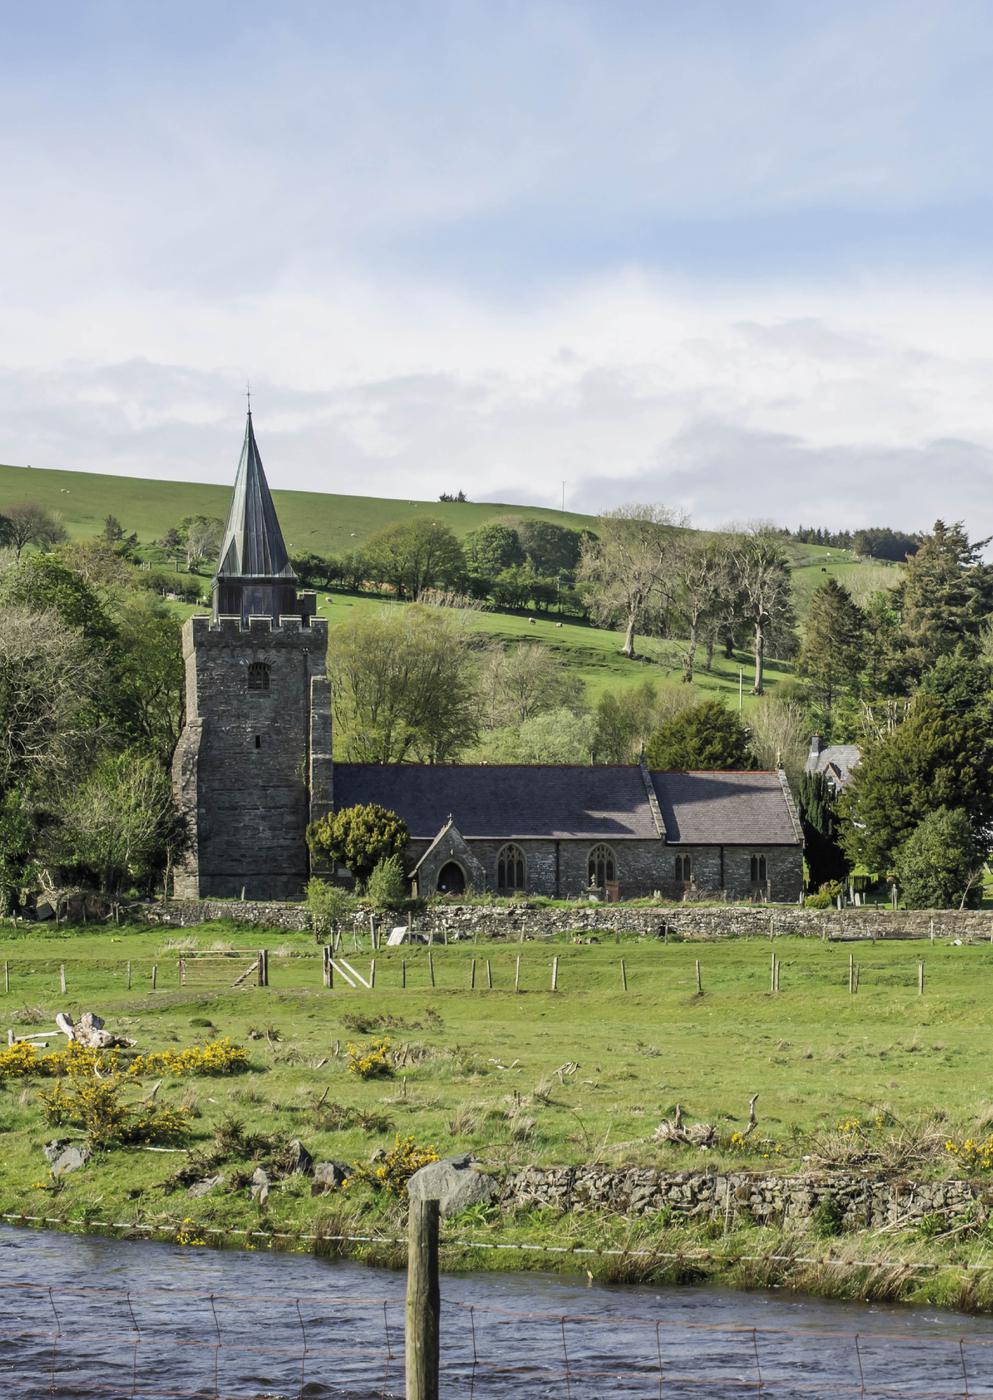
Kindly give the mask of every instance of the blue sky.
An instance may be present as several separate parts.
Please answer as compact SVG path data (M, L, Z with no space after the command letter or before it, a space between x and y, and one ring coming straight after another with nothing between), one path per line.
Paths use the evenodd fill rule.
M460 486L475 498L557 502L564 478L576 509L652 500L688 510L701 525L746 518L923 525L940 512L991 533L993 197L988 169L993 109L993 14L987 4L650 3L452 3L16 4L0 2L0 461L227 481L237 458L244 379L252 377L261 445L274 484L425 498Z

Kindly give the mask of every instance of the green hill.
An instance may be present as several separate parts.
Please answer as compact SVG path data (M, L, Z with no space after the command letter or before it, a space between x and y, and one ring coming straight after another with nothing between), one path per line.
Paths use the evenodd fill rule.
M31 500L59 513L73 537L98 535L108 514L112 514L147 547L186 515L226 516L231 486L157 480L0 465L0 507ZM595 517L507 503L445 503L279 490L273 493L288 546L293 553L340 554L357 547L379 529L422 512L446 522L460 537L489 520L512 515L550 520L574 528L595 528ZM539 640L552 647L583 680L592 701L605 689L636 684L648 676L662 683L677 683L679 674L673 643L640 637L638 644L644 658L634 663L619 655L620 640L616 632L539 615L533 625L526 617L482 611L474 616L480 631L507 644L522 640ZM786 542L793 566L800 617L811 594L828 575L835 575L859 596L894 582L899 566L858 559L842 550ZM713 670L700 673L695 684L705 693L723 693L736 704L740 668L744 668L744 704L748 707L749 655L742 651L734 659L715 658ZM320 611L333 625L384 603L374 595L321 594ZM790 674L790 666L770 661L766 669L769 688Z
M0 465L0 511L14 503L32 501L60 514L70 534L79 537L98 535L108 514L116 516L127 531L137 533L142 544L149 545L184 517L197 514L226 518L232 486L170 481ZM355 548L376 531L419 513L430 512L430 518L446 522L459 537L490 520L510 515L551 520L574 529L592 526L591 517L557 510L500 503L447 503L281 490L272 491L288 548L296 555L310 551L334 556Z

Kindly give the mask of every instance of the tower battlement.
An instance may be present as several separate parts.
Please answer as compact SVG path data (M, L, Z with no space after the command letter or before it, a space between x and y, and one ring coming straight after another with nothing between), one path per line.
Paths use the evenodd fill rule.
M188 639L188 645L203 648L229 646L234 643L264 643L268 645L295 645L318 649L327 649L328 624L326 619L306 614L281 614L277 621L267 615L253 615L246 619L236 615L219 616L195 615L184 624L184 633ZM312 594L303 597L317 597Z

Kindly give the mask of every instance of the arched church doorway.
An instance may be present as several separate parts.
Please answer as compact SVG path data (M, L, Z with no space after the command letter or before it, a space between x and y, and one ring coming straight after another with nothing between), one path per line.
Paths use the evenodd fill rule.
M464 893L466 886L465 874L461 866L454 861L450 861L444 865L439 873L436 886L437 892L442 894L459 895Z

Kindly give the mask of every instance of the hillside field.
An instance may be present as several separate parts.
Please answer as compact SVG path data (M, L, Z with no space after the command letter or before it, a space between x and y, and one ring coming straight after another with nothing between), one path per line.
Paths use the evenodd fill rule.
M127 530L137 532L145 554L155 554L150 545L186 515L197 514L225 516L231 496L229 487L0 465L0 507L31 499L59 513L73 537L98 535L107 514L115 514ZM547 519L573 528L595 528L595 517L503 503L439 503L291 491L272 492L290 551L339 554L358 547L375 531L424 511L446 523L461 537L488 520L517 516ZM583 684L587 700L593 704L606 689L630 687L650 678L660 684L679 683L678 644L641 636L638 640L639 660L631 663L620 655L620 634L569 620L557 627L555 617L537 615L533 626L526 616L493 612L473 613L473 625L488 637L505 645L538 640L552 648ZM861 594L893 584L898 567L855 558L847 551L789 543L800 620L810 596L829 574ZM750 657L745 649L730 660L718 655L711 671L700 671L694 684L703 695L723 695L733 706L738 703L739 671L743 671L742 708L750 707ZM385 604L376 594L321 593L320 611L331 627ZM791 666L771 659L765 670L770 691L792 672ZM198 609L176 605L177 612L185 617Z

